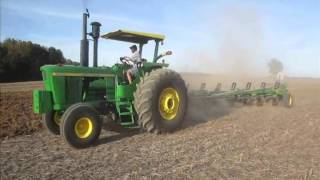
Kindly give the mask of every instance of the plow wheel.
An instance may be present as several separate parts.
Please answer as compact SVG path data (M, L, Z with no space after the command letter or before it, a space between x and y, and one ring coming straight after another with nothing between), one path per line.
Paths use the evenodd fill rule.
M88 147L94 143L98 138L100 134L101 130L102 123L97 111L92 107L88 104L84 103L79 103L71 106L67 109L62 117L62 119L60 127L60 131L63 138L69 145L75 148L84 148Z
M51 134L58 135L60 134L60 126L59 128L61 117L61 113L57 111L51 111L43 115L42 116L43 123L45 127Z
M294 104L294 100L293 96L289 93L288 93L284 95L282 101L283 101L283 105L289 108L291 108Z
M272 104L273 106L277 106L279 103L279 98L277 97L273 97L272 100Z
M247 105L248 103L248 99L247 98L243 98L242 100L241 98L241 103L242 101L243 105Z
M256 105L259 106L263 106L264 102L264 97L258 96L260 97L257 97L256 101Z
M179 74L173 71L165 69L158 69L146 75L140 82L134 95L135 97L134 106L138 115L138 122L141 127L145 130L152 133L171 132L179 128L182 123L184 119L187 108L187 91L185 83Z
M255 100L253 97L249 97L251 98L248 98L246 104L249 105L253 105Z

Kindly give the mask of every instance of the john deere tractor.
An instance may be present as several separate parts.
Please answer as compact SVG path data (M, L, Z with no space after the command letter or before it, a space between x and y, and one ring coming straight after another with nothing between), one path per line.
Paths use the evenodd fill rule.
M42 115L45 127L53 134L62 136L66 143L75 148L84 148L93 144L99 137L102 127L103 122L107 122L111 121L126 127L139 127L150 133L171 132L179 128L184 119L187 106L187 91L185 83L179 74L174 71L167 69L168 64L163 61L159 62L162 56L158 54L160 44L162 44L165 38L163 35L123 30L114 31L101 36L108 40L117 40L135 44L139 46L140 53L142 56L144 45L150 42L154 42L155 46L154 55L151 61L144 59L138 66L138 73L133 78L133 82L129 85L126 75L126 71L132 66L124 61L117 63L111 67L98 67L97 54L98 39L100 36L100 23L96 22L91 23L92 27L92 32L87 34L87 21L89 14L88 12L83 14L83 37L81 41L80 56L80 66L66 65L46 65L41 68L44 85L44 90L34 90L33 94L34 98L34 112ZM92 37L94 42L93 57L93 67L88 67L88 35Z

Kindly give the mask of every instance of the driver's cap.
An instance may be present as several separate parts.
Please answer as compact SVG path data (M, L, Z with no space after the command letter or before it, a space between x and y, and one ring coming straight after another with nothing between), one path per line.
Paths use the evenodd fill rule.
M137 46L135 45L133 45L129 48L132 49L137 49Z

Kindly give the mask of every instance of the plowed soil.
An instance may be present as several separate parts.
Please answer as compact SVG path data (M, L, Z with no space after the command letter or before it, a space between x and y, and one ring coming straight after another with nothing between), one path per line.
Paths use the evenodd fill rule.
M294 79L288 81L290 90L295 98L295 106L291 108L267 105L261 107L253 106L241 106L231 107L222 101L218 101L210 107L205 104L197 102L191 102L186 122L181 130L171 134L155 135L141 132L134 129L128 130L115 127L106 126L98 142L92 147L81 150L75 150L66 145L59 136L54 136L41 129L39 121L40 117L32 114L32 95L30 90L36 87L41 87L41 83L34 82L28 85L11 87L1 84L1 119L0 169L1 175L0 179L316 179L320 179L320 79ZM190 75L184 77L192 86L197 87L196 80L207 81L216 83L217 79L206 77Z
M29 134L38 130L42 128L40 121L40 116L33 113L32 108L32 91L28 91L24 92L1 92L0 102L1 106L0 111L1 116L0 131L0 137L11 137L19 135Z

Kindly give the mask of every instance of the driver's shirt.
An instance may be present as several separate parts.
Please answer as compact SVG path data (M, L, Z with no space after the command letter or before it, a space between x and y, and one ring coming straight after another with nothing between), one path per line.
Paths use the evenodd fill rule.
M137 62L141 62L141 59L139 51L134 51L136 52L132 53L131 57L128 57L127 59L134 64L139 63Z

